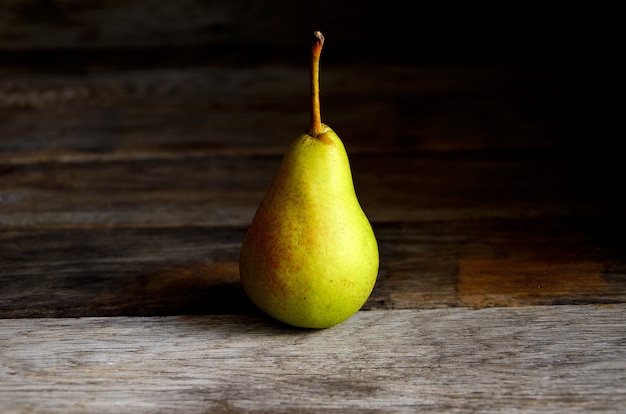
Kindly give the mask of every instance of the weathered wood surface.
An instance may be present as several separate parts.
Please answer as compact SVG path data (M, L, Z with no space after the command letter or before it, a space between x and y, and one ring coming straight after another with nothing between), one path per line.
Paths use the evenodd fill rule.
M621 189L621 157L609 121L613 116L611 80L555 68L487 66L326 65L322 76L323 116L342 136L350 153L358 195L374 227L380 245L381 269L375 290L363 310L345 324L327 331L307 332L282 327L262 317L245 298L238 281L237 257L243 235L287 145L308 126L308 69L265 63L255 67L197 67L118 70L91 67L76 71L46 67L24 72L11 65L0 69L0 406L3 412L119 412L162 412L337 411L532 412L619 411L625 402L624 323L626 295L626 205Z
M341 326L319 331L294 330L260 317L228 316L0 320L0 404L4 412L118 413L173 412L189 413L210 412L468 412L500 413L505 411L555 413L622 412L626 402L626 305L604 306L562 306L519 308L417 310L360 312Z
M241 239L288 143L307 126L307 69L277 66L239 69L226 68L113 71L97 71L82 75L55 73L11 73L0 81L0 228L0 281L0 317L135 315L217 312L238 313L249 311L238 284L236 263ZM590 142L586 134L592 130L602 132L599 98L605 93L548 69L462 66L413 67L391 66L369 69L332 65L324 70L325 111L349 148L359 199L374 225L381 247L380 279L366 308L404 309L455 306L503 306L566 303L614 303L626 299L626 249L621 236L626 228L622 195L611 183L618 177L609 139L599 134ZM573 126L568 120L587 115Z
M128 226L13 230L0 232L0 243L3 247L0 257L0 317L159 315L218 313L244 314L252 312L239 283L237 259L246 227L184 226ZM453 307L517 306L578 303L619 303L626 302L625 257L620 245L613 241L603 249L596 239L618 240L618 236L606 233L617 217L606 217L606 224L590 217L575 217L556 223L546 219L524 220L522 229L516 219L477 219L407 223L378 223L374 227L380 246L381 264L378 281L365 309L403 309Z
M249 223L261 198L271 183L280 163L280 156L257 157L238 156L110 161L106 162L52 163L3 166L0 185L0 225L9 228L34 226L156 224L182 224L245 225ZM471 152L465 154L353 155L351 162L357 191L364 210L373 222L510 218L531 220L544 217L569 217L591 215L619 215L621 211L620 192L603 193L604 186L588 176L590 165L583 160L567 161L556 151L496 151L495 153Z
M0 79L0 214L1 226L36 225L154 223L246 223L277 168L285 148L308 124L307 71L278 66L242 69L225 68L96 72L81 75L8 73ZM611 114L604 88L574 76L547 69L461 66L441 67L389 66L366 69L356 66L325 67L323 79L324 116L342 136L352 157L355 180L364 207L374 221L409 221L428 217L497 216L602 214L622 211L621 194L616 188L619 170L615 140L606 118Z
M36 73L0 69L1 156L3 162L21 163L51 160L88 160L111 157L137 157L212 154L282 154L287 143L309 126L308 70L306 66L267 65L259 67L220 67L115 71L92 70L80 75L73 73ZM594 131L601 142L612 142L602 134L607 125L597 122L612 107L601 99L607 94L607 80L581 78L578 70L562 73L563 68L455 65L451 66L377 65L325 65L322 75L323 115L326 121L342 134L351 153L374 152L440 151L515 148L563 148L566 143L575 150L588 143L584 134Z

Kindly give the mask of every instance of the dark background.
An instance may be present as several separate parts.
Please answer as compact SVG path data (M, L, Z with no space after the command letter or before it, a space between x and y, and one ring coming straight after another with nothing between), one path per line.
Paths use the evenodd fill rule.
M206 311L206 289L217 307L228 313L244 299L238 284L236 259L243 234L289 142L306 128L309 117L308 63L313 30L321 30L327 39L322 58L323 115L349 147L361 202L377 228L383 230L382 255L388 274L398 277L379 293L379 301L411 288L422 295L418 282L422 269L439 275L425 281L436 303L443 285L456 292L458 257L488 248L499 274L519 274L518 263L537 275L573 282L569 303L589 292L567 265L555 274L552 265L604 263L616 297L623 297L625 213L623 192L622 69L616 10L586 6L548 7L527 2L485 6L416 2L316 2L161 0L0 0L0 222L12 273L7 276L18 288L4 289L12 305L3 315L80 315L145 314ZM196 284L202 274L212 274L212 286ZM416 235L423 225L433 233L425 238ZM216 266L205 266L208 248ZM499 290L500 280L482 283Z
M464 65L481 65L540 68L546 71L545 84L531 86L543 89L553 103L542 103L540 117L551 117L560 137L576 155L588 157L603 181L618 164L621 111L616 103L621 101L623 87L618 12L613 8L601 5L512 2L485 5L454 2L409 2L395 1L375 2L319 0L312 2L277 1L131 0L0 0L0 77L8 78L12 73L67 72L77 75L103 69L123 70L128 68L203 67L220 66L238 68L277 64L307 67L313 30L322 30L327 40L323 54L322 65L368 65L413 65L417 67L452 67L462 77ZM509 80L521 86L533 79Z
M131 0L0 0L0 57L2 66L65 67L88 65L130 65L228 63L251 63L273 61L300 63L303 59L303 43L309 41L312 30L321 30L329 40L325 52L325 63L350 62L431 64L452 63L560 65L570 63L609 70L619 54L617 11L603 6L574 5L558 6L525 2L482 5L459 2L411 2L393 1L375 2L321 0L304 2L273 1Z

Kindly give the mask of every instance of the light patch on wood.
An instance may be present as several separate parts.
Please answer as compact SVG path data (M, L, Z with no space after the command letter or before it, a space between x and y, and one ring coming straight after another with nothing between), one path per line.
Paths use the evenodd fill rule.
M492 257L479 255L461 258L459 262L458 283L458 295L459 305L476 308L492 306L520 306L536 304L549 304L562 299L566 302L572 302L584 296L600 295L608 289L608 285L601 275L605 267L602 263L590 261L556 262L548 263L544 260L534 260L526 255L511 257Z

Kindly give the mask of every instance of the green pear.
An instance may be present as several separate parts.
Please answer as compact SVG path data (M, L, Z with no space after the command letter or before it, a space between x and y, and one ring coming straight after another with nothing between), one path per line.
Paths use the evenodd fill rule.
M276 319L293 326L309 328L327 328L341 323L357 312L369 298L377 278L379 262L378 246L371 226L359 203L354 188L349 160L342 141L332 129L321 122L319 100L319 59L324 39L320 32L315 32L316 40L312 50L311 76L313 109L311 131L299 136L288 149L277 174L259 206L243 242L240 254L240 276L243 288L250 299L259 309Z

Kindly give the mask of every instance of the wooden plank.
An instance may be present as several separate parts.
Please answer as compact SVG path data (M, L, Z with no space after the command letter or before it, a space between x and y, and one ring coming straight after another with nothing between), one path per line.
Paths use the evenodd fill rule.
M117 315L121 314L140 315L191 313L242 313L250 310L239 285L237 261L239 248L244 233L244 229L218 228L126 228L49 231L5 232L1 239L3 248L0 273L3 317L44 316Z
M0 78L0 162L11 164L48 161L162 157L174 155L257 154L280 154L297 135L308 130L309 113L308 67L304 61L300 66L221 67L119 71L95 71L82 74L10 72ZM550 148L585 144L586 151L612 142L600 133L605 127L603 89L549 68L481 66L385 66L325 65L322 79L323 117L344 140L351 153L435 151L516 148ZM595 138L590 143L586 134L593 131Z
M227 312L240 308L242 296L236 287L236 260L238 244L279 163L284 147L293 137L275 139L268 149L263 141L275 125L259 122L250 135L244 135L232 113L275 113L292 113L295 96L304 98L306 88L296 87L302 70L265 68L254 70L104 72L85 77L23 74L4 83L3 141L4 156L0 169L0 215L4 316L80 315ZM330 85L341 106L354 99L365 103L343 113L354 134L347 142L357 144L352 155L355 182L363 207L379 230L384 258L380 284L368 306L397 309L448 306L489 306L624 300L624 204L613 183L618 165L595 157L593 146L584 155L565 146L558 132L546 142L541 141L563 115L533 118L537 124L498 104L505 96L523 107L545 98L547 107L554 102L552 93L545 94L541 78L526 79L496 70L389 68L381 73L346 67L331 69ZM203 127L230 113L219 129L227 138L205 141L197 135L181 143L174 142L194 128L177 129L191 118L182 115L187 109L216 116ZM419 140L412 121L418 109L425 111L420 120L434 119L426 139ZM483 108L488 116L451 141L446 140L446 124L457 122L452 132L465 128ZM370 135L358 120L375 113L388 114ZM151 134L164 126L157 118L172 113L177 125L153 140ZM175 295L165 296L162 280L183 280ZM277 106L265 98L276 87L287 106ZM202 106L206 96L216 97L209 112ZM167 245L155 243L154 237L167 239ZM387 79L375 95L381 75ZM460 113L447 117L460 103ZM96 118L94 129L82 130ZM44 134L53 126L51 139ZM566 102L568 94L555 99Z
M155 225L248 225L280 164L281 156L201 156L196 157L150 158L146 160L103 160L98 162L30 163L0 167L0 227L11 228L27 226L108 225L148 224ZM474 218L569 217L583 215L616 216L616 226L625 224L618 218L625 207L620 192L611 191L612 174L600 182L601 174L609 174L615 166L595 166L591 174L588 159L568 159L560 151L476 151L456 153L411 153L391 155L354 154L351 159L356 190L364 210L373 222L452 220Z
M131 226L5 230L0 236L0 318L138 315L215 314L255 314L240 286L237 260L246 227L214 226ZM374 225L380 248L381 262L378 283L364 309L412 309L462 306L466 307L515 306L584 303L618 303L626 301L626 251L620 236L606 233L613 221L599 222L597 218L577 217L557 223L551 219L518 220L492 219L403 223L378 223Z
M515 308L384 311L361 312L341 325L325 330L313 331L292 329L258 316L183 316L169 317L0 320L0 404L5 412L127 412L392 412L536 412L551 413L622 412L626 402L626 305L605 306L560 306Z
M29 225L41 226L74 224L78 225L179 224L237 224L250 221L280 162L279 157L264 159L237 157L188 159L184 157L176 160L160 160L56 164L39 164L20 166L10 166L3 169L0 185L3 202L0 206L1 225L11 227Z
M110 48L126 48L125 60L140 57L159 62L166 47L168 60L199 59L208 55L214 59L234 54L239 59L261 59L269 54L297 59L312 30L322 29L332 41L326 53L334 59L425 61L517 62L570 60L576 63L614 58L611 53L617 46L616 21L611 21L604 8L570 8L565 17L561 8L545 5L538 14L535 8L503 10L504 15L515 12L519 19L491 19L487 8L464 7L453 10L433 3L423 5L418 17L407 3L397 2L389 7L355 1L344 1L340 7L333 1L319 0L315 3L289 3L267 0L257 2L252 6L246 1L212 2L189 0L163 3L150 0L129 0L122 2L93 1L87 5L39 0L17 0L0 3L0 51L23 51L27 57L38 51L53 50L40 61L60 63L51 57L60 55L67 62L67 51L96 51L91 56L96 60ZM575 21L590 29L581 34Z

